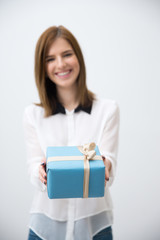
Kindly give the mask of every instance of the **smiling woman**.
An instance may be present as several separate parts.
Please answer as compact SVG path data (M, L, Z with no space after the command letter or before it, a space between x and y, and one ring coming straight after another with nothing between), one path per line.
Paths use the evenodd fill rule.
M92 92L87 89L86 82L86 72L84 60L82 52L78 43L76 39L71 32L62 26L56 27L54 26L47 29L40 37L38 41L36 46L35 57L35 74L36 84L39 92L40 100L41 101L39 105L44 107L45 111L45 116L48 116L57 111L57 98L69 110L75 107L79 104L82 107L90 107L95 96ZM73 105L69 99L72 95L75 100ZM62 96L66 95L68 101L62 99Z
M32 206L29 226L30 230L28 239L63 240L92 240L90 239L98 240L112 240L112 228L113 220L112 203L109 190L115 175L117 150L118 144L119 120L119 109L117 104L114 100L104 99L98 99L92 92L88 90L86 83L86 73L84 61L82 53L78 43L74 36L65 28L61 26L57 27L53 26L46 30L40 37L36 45L35 58L35 77L40 99L40 104L32 104L25 109L24 118L24 126L27 150L27 160L31 181L35 187L35 194ZM46 190L47 179L46 166L46 150L48 146L79 146L94 141L98 146L103 160L102 165L105 166L105 181L106 185L104 197L94 198L84 198L49 199ZM104 190L104 181L102 187ZM66 175L63 176L66 180ZM60 179L62 181L62 175Z

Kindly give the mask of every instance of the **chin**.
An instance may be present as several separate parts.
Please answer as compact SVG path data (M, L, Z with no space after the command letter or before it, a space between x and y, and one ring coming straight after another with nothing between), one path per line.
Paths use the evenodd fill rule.
M56 86L58 86L62 88L70 88L74 86L75 84L75 82L71 83L69 82L65 82L63 83Z

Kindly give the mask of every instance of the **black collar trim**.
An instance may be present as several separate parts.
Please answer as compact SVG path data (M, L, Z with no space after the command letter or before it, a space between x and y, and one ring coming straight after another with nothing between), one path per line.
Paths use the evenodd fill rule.
M89 114L91 114L92 105L88 107L84 107L80 105L74 110L75 113L81 111L83 111ZM57 102L56 109L54 113L52 114L54 115L59 113L66 114L65 108L60 104L62 103Z

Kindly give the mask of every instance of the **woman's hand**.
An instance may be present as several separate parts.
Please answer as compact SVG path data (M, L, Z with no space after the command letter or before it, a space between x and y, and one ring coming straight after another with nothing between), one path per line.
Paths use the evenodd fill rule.
M107 182L108 180L109 182L109 173L111 169L111 162L103 156L102 157L105 167L105 187Z
M47 184L47 180L46 167L46 159L44 159L46 158L42 159L41 164L39 167L39 178L42 183L46 185Z

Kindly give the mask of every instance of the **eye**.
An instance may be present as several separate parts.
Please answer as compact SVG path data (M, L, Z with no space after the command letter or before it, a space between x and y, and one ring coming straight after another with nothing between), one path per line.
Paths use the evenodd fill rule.
M72 53L68 53L63 56L66 57L72 56Z
M51 62L55 60L55 58L50 58L45 60L47 61L45 62Z

